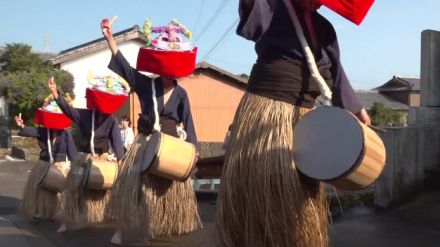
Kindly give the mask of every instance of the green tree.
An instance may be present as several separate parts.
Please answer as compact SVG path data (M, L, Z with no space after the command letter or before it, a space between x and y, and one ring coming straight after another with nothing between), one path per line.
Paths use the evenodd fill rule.
M378 102L374 102L372 106L369 111L369 115L370 115L372 122L372 124L378 126L382 125L393 126L402 126L404 123L404 114L387 107L384 106L383 103Z
M239 76L245 79L249 79L249 75L248 75L244 73L240 74L239 75Z
M47 87L47 81L49 77L54 76L57 83L62 92L68 92L74 98L73 89L74 85L73 81L73 77L69 72L55 68L51 63L43 61L38 54L32 52L30 46L23 44L8 44L4 52L0 57L0 62L7 64L5 69L0 75L0 96L5 96L9 103L11 116L21 113L24 120L27 125L33 125L33 119L35 112L43 103L44 98L48 96L50 92Z
M43 68L44 63L40 58L38 54L31 52L31 46L25 44L17 43L7 44L4 52L0 57L0 63L5 63L6 70L9 72L27 71L28 73L32 69L39 68Z

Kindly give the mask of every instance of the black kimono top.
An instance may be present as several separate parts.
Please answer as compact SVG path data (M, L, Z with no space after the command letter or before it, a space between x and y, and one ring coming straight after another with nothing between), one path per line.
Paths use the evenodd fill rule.
M163 87L159 79L157 77L155 87L159 117L172 119L176 121L176 123L183 123L185 131L187 134L187 141L192 143L198 148L197 140L190 108L190 105L187 93L181 86L176 85L166 104L164 106ZM154 118L153 104L152 91L152 79L143 74L139 73L136 69L132 68L120 51L113 56L108 67L110 69L125 79L133 90L137 93L140 101L142 114L146 115L150 115L151 118Z
M51 143L51 150L52 156L55 162L65 162L67 157L71 162L77 155L77 149L73 139L69 131L67 130L60 130L56 133L56 137L54 144L52 138ZM48 146L48 142L47 137L48 137L47 128L25 127L18 132L18 136L28 137L32 137L37 138L40 149L40 155L39 160L50 161ZM55 131L50 129L49 129L51 131Z
M283 0L256 0L252 8L244 8L241 4L239 9L240 17L240 21L237 30L237 34L249 40L255 41L255 49L258 56L257 64L262 63L267 64L269 60L269 69L273 64L274 60L285 64L300 63L304 69L302 77L310 77L310 73L306 65L305 57L288 12ZM330 87L333 93L332 104L344 108L354 113L358 113L362 108L351 86L340 61L339 47L335 31L331 23L318 13L315 10L312 14L312 18L315 25L315 29L319 43L319 47L312 47L318 68L326 81L325 75L327 71L331 82ZM300 92L300 96L306 95L307 101L307 90L314 90L320 92L315 82L306 85L290 84L294 91ZM309 44L312 44L301 10L295 5L296 11L304 31L304 34ZM281 77L286 78L285 72L281 69ZM280 66L285 69L287 66Z
M117 160L121 160L124 154L123 147L118 122L115 116L109 114L105 114L95 111L94 143L95 153L100 154L108 152L109 148L107 143L110 142L115 153ZM72 107L67 103L63 97L59 97L56 101L63 113L69 117L79 128L82 135L82 141L78 148L82 152L91 153L90 143L92 126L92 118L93 110L87 109L81 109Z

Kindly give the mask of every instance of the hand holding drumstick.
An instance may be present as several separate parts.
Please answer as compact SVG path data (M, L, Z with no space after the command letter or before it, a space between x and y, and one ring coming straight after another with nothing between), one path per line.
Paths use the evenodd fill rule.
M23 119L21 117L21 113L17 116L15 116L15 119L16 123L20 128L24 128L25 127Z
M111 50L113 55L116 55L118 50L118 48L112 34L112 26L113 22L117 19L117 16L114 16L111 20L107 19L108 18L102 20L100 26L101 24L101 30L105 39L106 39L109 46Z
M54 78L53 76L49 78L48 83L48 87L50 90L55 99L58 99L58 93L57 86L55 82Z

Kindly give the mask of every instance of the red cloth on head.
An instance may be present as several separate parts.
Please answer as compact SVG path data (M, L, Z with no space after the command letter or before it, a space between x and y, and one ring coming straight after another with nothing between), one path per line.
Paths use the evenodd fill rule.
M41 109L38 109L34 118L34 122L37 124L44 126L45 128L56 129L63 129L67 128L71 125L72 121L72 120L62 113L58 113L46 111Z
M111 114L118 110L125 102L128 98L128 95L120 95L112 94L100 91L95 89L87 88L86 90L87 108L90 109L94 109L102 113L109 114Z
M163 76L174 78L184 77L191 74L195 70L195 66L197 51L197 46L191 51L174 51L156 50L148 48L140 48L138 55L136 68L140 71L144 71L149 72Z
M362 22L367 13L374 2L374 0L319 0L320 3L349 20L358 25Z

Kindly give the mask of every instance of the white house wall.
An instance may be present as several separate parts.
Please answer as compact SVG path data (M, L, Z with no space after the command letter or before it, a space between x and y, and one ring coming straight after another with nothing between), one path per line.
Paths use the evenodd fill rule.
M78 58L61 63L61 68L69 72L73 75L75 84L74 90L75 98L74 106L80 108L86 108L85 91L88 85L87 78L89 71L92 70L94 75L100 76L113 75L115 74L107 68L111 58L111 52L109 48L107 48L80 57ZM137 56L139 49L143 44L141 42L133 40L118 44L120 50L131 65L135 68L136 64Z

